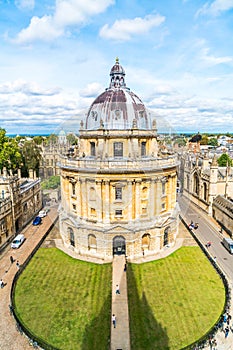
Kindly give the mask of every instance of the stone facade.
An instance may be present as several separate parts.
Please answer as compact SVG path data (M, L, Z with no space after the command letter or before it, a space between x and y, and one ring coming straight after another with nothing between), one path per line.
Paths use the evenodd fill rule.
M94 101L88 112L85 122L81 122L79 137L79 147L73 157L61 156L61 203L59 215L61 235L66 246L84 256L93 256L110 262L114 254L125 254L130 258L135 258L156 253L169 244L174 244L178 230L177 219L178 212L176 208L177 160L175 155L158 156L159 152L157 138L156 122L150 120L150 116L140 99L126 87L124 78L125 72L117 60L110 73L111 80L109 88Z
M183 153L185 154L180 155L180 160L179 179L181 186L181 192L192 202L202 209L212 217L212 207L214 199L219 195L229 196L229 197L233 198L233 167L219 167L217 161L216 155L211 157L207 154Z
M233 199L224 197L225 196L219 195L214 199L213 204L213 218L220 224L222 229L224 229L232 238L233 236Z
M33 172L30 172L32 177L27 179L20 177L20 171L18 175L8 175L4 168L3 174L0 174L0 249L16 235L29 222L42 207L42 197L40 185L40 179L33 178Z

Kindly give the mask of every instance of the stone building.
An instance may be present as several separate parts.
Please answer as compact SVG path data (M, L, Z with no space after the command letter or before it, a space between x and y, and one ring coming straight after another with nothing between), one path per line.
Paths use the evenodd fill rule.
M110 261L114 254L126 254L130 259L157 253L166 246L174 244L178 228L178 213L176 201L177 159L175 155L160 154L157 141L156 121L152 120L142 101L125 84L125 72L117 59L110 72L110 85L104 92L97 97L90 107L85 120L81 122L79 134L79 147L76 153L71 157L63 156L61 160L61 204L59 213L60 223L60 230L65 246L81 255L97 257L104 260Z
M226 197L222 195L219 195L214 199L213 204L213 217L220 225L222 230L226 231L232 238L233 236L233 199L229 198Z
M67 141L65 131L61 130L56 138L56 140L50 141L48 144L44 142L41 146L41 158L39 170L39 175L42 179L46 179L50 177L51 176L59 176L60 174L60 169L59 165L60 161L60 155L63 154L67 154L69 149L69 144Z
M33 171L30 171L30 178L21 178L19 170L18 175L8 175L6 169L4 169L2 175L0 172L0 249L6 244L19 232L29 223L42 206L42 197L40 185L40 179L36 178L33 178L34 174Z
M219 167L217 161L217 156L215 155L211 157L208 153L203 154L189 153L188 152L180 155L180 160L179 179L181 186L181 191L185 197L202 209L211 216L213 215L212 211L213 200L219 195L227 196L233 199L233 167Z

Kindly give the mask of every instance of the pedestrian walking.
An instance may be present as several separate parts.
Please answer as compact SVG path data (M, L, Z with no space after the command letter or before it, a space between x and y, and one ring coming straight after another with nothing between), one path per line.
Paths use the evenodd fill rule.
M116 286L116 294L120 294L120 289L118 283Z
M212 350L217 350L217 343L216 339L213 339L212 344Z
M4 283L2 279L0 279L0 288L2 289L4 287Z
M228 312L227 317L227 324L229 327L232 317Z
M124 267L124 272L126 272L127 268L127 264L125 264Z
M223 316L223 322L226 323L227 323L227 317L228 319L227 314L228 313L224 313Z
M17 259L16 264L16 265L19 270L20 266L19 261Z
M225 329L225 338L227 338L229 333L229 329L228 325Z
M112 322L115 329L116 327L116 317L114 313L112 316Z
M14 263L14 259L13 256L10 256L10 261L12 265Z

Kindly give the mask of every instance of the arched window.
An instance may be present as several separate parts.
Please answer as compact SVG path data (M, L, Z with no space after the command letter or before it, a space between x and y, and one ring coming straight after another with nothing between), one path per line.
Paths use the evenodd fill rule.
M97 245L96 236L92 234L91 233L88 237L88 250L95 250L97 249Z
M26 202L23 207L23 210L25 214L27 211L27 207L28 209L27 204Z
M94 201L96 198L96 193L94 187L91 187L89 193L89 200L90 200Z
M164 235L163 246L164 246L168 245L169 241L169 235L171 230L170 227L167 227L164 231Z
M203 187L204 196L204 200L207 201L207 196L208 198L207 192L208 190L206 182L204 182Z
M143 199L146 199L148 196L148 189L145 185L142 189L142 195Z
M68 228L69 239L70 243L71 246L75 246L75 240L74 233L72 228Z
M197 174L195 172L194 176L193 181L194 179L193 188L193 192L197 194L198 196L199 192L199 179Z
M190 182L189 176L188 174L186 178L187 189L189 192Z
M142 251L144 252L145 250L149 250L150 248L150 234L147 233L143 235L142 238Z
M72 183L72 195L75 195L76 193L75 183Z

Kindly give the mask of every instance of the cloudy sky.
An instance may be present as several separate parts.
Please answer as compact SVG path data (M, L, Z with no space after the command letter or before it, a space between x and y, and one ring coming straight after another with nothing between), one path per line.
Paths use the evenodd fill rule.
M0 0L0 127L5 128L8 134L46 134L62 130L78 132L80 120L84 118L88 107L92 102L109 84L109 73L117 56L126 72L126 85L143 100L145 104L156 115L159 131L184 132L233 132L233 0L216 0L212 1L194 0L58 0Z

